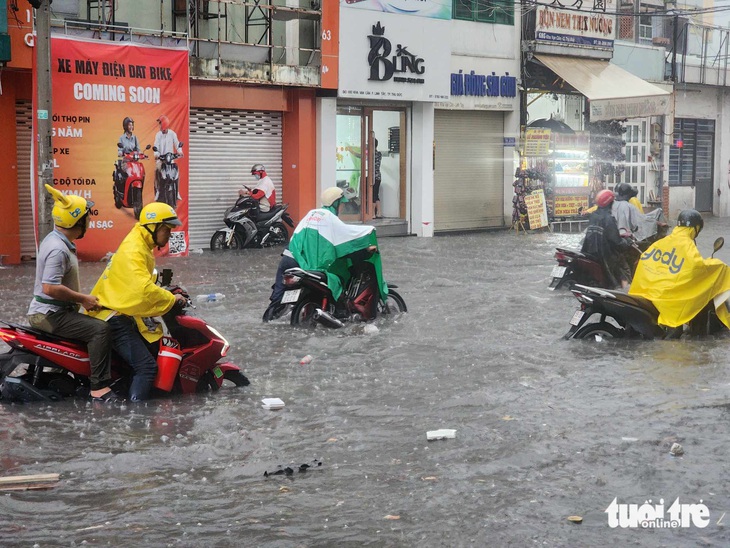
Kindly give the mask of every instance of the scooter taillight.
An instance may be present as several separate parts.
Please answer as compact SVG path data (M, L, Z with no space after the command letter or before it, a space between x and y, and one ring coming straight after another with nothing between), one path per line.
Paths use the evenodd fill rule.
M18 337L14 334L0 331L0 337L3 341L8 342L16 339Z
M570 258L565 254L561 252L556 252L554 256L555 259L560 263L565 263L570 262Z
M282 280L284 285L287 286L292 286L298 284L301 280L302 279L298 276L293 275L289 274L284 274Z

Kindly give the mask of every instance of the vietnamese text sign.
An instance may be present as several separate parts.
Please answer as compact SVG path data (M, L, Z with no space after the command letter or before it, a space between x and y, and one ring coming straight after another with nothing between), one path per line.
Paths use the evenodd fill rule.
M525 156L545 156L549 155L551 134L551 130L544 128L527 128L525 135Z
M595 0L591 2L577 2L571 5L564 5L554 0L537 0L537 6L535 36L537 42L570 46L579 46L603 50L612 50L616 34L615 23L616 4L615 0Z
M588 196L556 196L554 204L554 217L576 216L579 215L579 207L584 209L588 207Z
M595 121L630 118L636 118L654 116L661 116L669 114L671 107L671 94L658 96L626 98L619 98L600 100L594 100L590 101L590 120Z
M87 260L97 260L116 248L135 223L133 208L120 204L113 194L115 164L118 159L118 145L124 132L123 121L128 117L134 120L134 131L140 150L150 157L135 164L137 178L143 179L142 196L143 206L156 200L154 186L156 166L152 148L145 151L147 145L154 145L160 128L157 120L164 115L170 122L165 138L172 138L172 131L185 146L188 141L189 103L188 50L142 46L134 44L53 37L51 63L53 83L52 141L54 161L54 187L65 193L74 193L94 202L88 231L83 239L77 242L80 258ZM171 254L187 254L188 182L188 162L185 156L175 160L179 173L179 193L183 199L174 205L183 226L173 231L167 251Z
M525 201L530 229L536 229L544 227L548 225L547 211L544 193L542 189L538 189L525 196Z

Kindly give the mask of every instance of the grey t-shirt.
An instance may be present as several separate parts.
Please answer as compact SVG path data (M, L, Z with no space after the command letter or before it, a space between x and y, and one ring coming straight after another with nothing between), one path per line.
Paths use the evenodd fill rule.
M34 296L39 296L44 299L53 299L43 292L43 284L63 285L74 291L80 292L78 259L76 253L76 246L58 231L54 230L46 236L40 246L37 257ZM60 310L61 306L39 302L34 298L30 303L28 314L46 313Z

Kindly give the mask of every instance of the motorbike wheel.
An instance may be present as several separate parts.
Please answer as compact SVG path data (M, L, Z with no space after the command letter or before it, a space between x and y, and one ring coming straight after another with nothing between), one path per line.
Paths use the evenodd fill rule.
M214 392L219 390L219 387L213 374L209 369L201 376L197 384L196 392L206 392L210 391Z
M283 223L277 222L271 228L264 243L265 247L281 245L286 245L289 241L289 235L287 230Z
M240 371L229 370L224 372L224 381L229 381L233 383L237 387L247 386L250 385L249 379Z
M211 251L219 251L229 249L238 250L243 248L243 242L238 234L234 233L229 246L226 241L227 235L225 231L217 231L213 236L210 243L210 247Z
M594 339L592 340L608 339L615 338L613 339L623 338L625 333L623 329L620 329L606 322L599 322L597 323L591 323L583 326L573 336L574 339Z
M141 210L143 206L142 199L142 189L134 187L131 191L131 200L133 207L134 216L136 220L139 220Z
M319 302L306 298L298 302L297 302L293 309L290 322L292 326L296 326L308 328L314 328L317 324L313 317L316 309L322 305Z
M403 298L393 289L389 289L385 302L378 302L378 315L395 315L407 312L407 307Z

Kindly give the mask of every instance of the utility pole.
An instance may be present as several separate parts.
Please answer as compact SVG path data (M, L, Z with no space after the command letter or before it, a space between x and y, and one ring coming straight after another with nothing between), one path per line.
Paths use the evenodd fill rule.
M50 40L50 10L49 5L52 0L35 0L32 4L36 9L36 83L37 95L36 126L38 131L36 144L37 148L37 164L38 242L42 241L45 236L52 231L54 226L51 214L53 205L53 199L44 187L45 183L53 186L52 113L51 45Z

